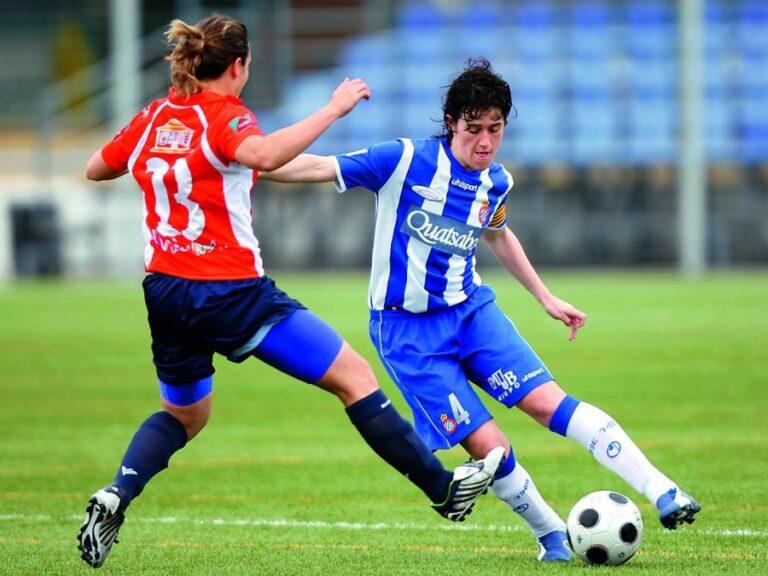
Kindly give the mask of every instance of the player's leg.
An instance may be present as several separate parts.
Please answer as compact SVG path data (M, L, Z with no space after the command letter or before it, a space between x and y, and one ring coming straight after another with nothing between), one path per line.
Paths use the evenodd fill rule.
M414 483L434 502L442 503L458 498L456 492L461 482L470 483L470 477L481 478L485 488L490 481L498 463L478 463L453 473L448 472L416 434L410 424L402 418L379 386L369 364L356 352L327 324L306 309L302 309L268 329L255 349L253 355L297 379L313 384L336 395L342 402L351 421L368 444L379 456ZM467 505L470 509L478 493Z
M77 537L83 560L94 568L103 564L117 538L118 532L123 522L126 508L141 493L148 482L168 466L170 458L203 428L209 417L212 402L211 381L210 377L187 385L168 386L161 383L163 410L148 417L137 429L125 453L113 482L93 495L86 509L86 518Z
M155 274L144 281L145 296L152 335L153 357L157 370L164 409L149 416L137 429L124 455L113 482L93 495L87 507L85 521L77 538L83 559L94 568L103 564L116 540L118 531L124 520L124 512L133 499L137 497L152 478L168 466L170 458L203 428L210 414L212 397L213 352L202 352L190 348L185 328L181 323L180 307L186 299L187 281Z
M531 477L516 458L507 439L493 419L489 420L462 441L462 445L472 457L486 453L489 447L500 445L505 446L505 459L497 470L491 491L525 521L540 545L539 561L570 561L571 554L566 542L565 523L542 497Z
M457 358L456 343L451 326L454 321L452 310L425 316L376 315L370 321L370 335L385 369L398 387L411 408L416 432L430 450L447 449L459 443L491 417L469 384ZM477 459L503 458L505 438L501 437L495 442L475 450L474 455ZM444 506L434 507L442 514L454 514L447 501Z
M532 391L517 404L519 408L552 431L576 440L591 452L597 461L621 477L637 491L644 494L652 504L658 508L660 520L665 527L674 529L684 522L692 523L700 507L694 499L680 490L678 486L654 466L615 420L598 408L567 395L554 381L550 381Z

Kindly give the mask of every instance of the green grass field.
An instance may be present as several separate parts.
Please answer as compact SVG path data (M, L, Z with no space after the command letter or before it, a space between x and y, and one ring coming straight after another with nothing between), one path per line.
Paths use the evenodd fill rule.
M645 499L600 466L576 443L551 434L517 411L490 406L542 493L563 517L578 498L593 490L613 489L626 493L640 506L646 524L645 541L637 557L618 570L625 574L768 574L768 274L714 274L701 280L682 280L670 274L551 274L544 275L555 292L589 313L588 324L573 344L566 340L566 328L547 317L521 288L499 276L485 278L496 287L499 301L568 392L601 407L619 420L653 462L698 498L704 508L695 525L665 533ZM376 458L354 431L335 398L290 379L255 360L236 366L219 357L213 417L205 431L173 459L171 467L156 478L131 510L102 574L429 575L583 574L606 571L574 562L563 567L537 564L535 542L515 515L494 497L485 497L465 524L456 526L435 515L419 491ZM89 494L110 481L137 424L159 405L139 284L53 284L13 285L0 291L0 574L85 574L91 570L79 559L75 539ZM404 413L411 415L380 366L367 336L366 279L363 275L275 275L280 285L326 319L370 360L385 389ZM464 459L459 449L440 455L451 468Z

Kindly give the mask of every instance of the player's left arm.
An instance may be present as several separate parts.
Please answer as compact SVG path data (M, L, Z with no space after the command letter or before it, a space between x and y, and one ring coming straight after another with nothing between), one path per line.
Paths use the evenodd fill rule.
M567 302L553 295L539 277L529 260L518 238L508 227L504 226L499 229L488 229L484 232L483 237L495 256L504 267L535 297L550 316L563 322L569 329L568 339L573 340L576 336L578 330L583 327L586 320L586 314Z
M119 171L112 168L104 161L101 150L97 150L88 161L86 168L86 176L89 180L96 181L111 180L119 177L127 173L127 170Z
M329 156L322 156L303 153L274 171L262 172L259 174L260 178L285 183L306 183L331 182L335 180L337 175L336 170L336 164L333 157Z

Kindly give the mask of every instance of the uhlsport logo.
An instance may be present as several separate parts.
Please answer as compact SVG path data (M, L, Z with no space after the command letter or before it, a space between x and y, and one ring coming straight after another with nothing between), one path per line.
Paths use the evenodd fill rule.
M520 505L519 505L514 508L513 509L514 512L518 513L522 513L526 511L529 507L529 503L524 503Z
M457 424L456 420L450 417L445 413L441 413L440 417L443 427L448 434L451 434L455 432L457 428Z
M461 222L439 215L431 213L412 204L400 230L406 234L421 241L429 246L458 256L467 257L476 249L482 229L473 227Z
M195 131L187 127L177 119L172 118L164 125L156 128L156 140L155 145L150 151L157 152L177 154L182 154L186 153L190 150L194 132Z
M621 451L621 444L617 441L612 441L608 446L606 452L609 458L616 458Z
M475 192L478 190L479 184L470 184L461 180L458 178L453 178L451 181L451 185L463 190L471 192Z

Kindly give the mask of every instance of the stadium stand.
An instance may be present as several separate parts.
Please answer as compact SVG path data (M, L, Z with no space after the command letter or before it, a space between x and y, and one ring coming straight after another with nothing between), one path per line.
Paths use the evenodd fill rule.
M529 165L564 163L575 166L612 163L642 165L658 163L675 164L679 133L678 110L679 75L676 4L661 0L630 0L619 3L601 0L570 3L568 10L549 0L532 0L507 6L492 0L468 3L454 10L427 0L416 0L403 4L394 18L394 29L355 38L344 48L336 68L299 76L300 89L292 90L279 112L263 112L265 125L279 125L288 109L295 116L318 105L329 84L346 75L363 75L373 87L375 100L363 116L317 145L319 153L355 148L404 135L429 136L437 128L441 90L470 54L488 56L512 87L518 118L511 120L503 154ZM764 105L768 92L768 36L764 33L768 4L757 0L709 0L706 4L705 117L706 151L710 161L755 163L768 160L768 114Z

